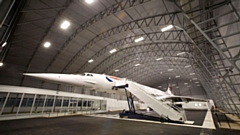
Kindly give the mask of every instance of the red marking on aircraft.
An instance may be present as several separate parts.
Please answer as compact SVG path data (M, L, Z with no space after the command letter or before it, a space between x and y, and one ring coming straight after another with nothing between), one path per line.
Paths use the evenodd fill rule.
M110 78L116 80L120 80L120 78L112 76L107 76Z

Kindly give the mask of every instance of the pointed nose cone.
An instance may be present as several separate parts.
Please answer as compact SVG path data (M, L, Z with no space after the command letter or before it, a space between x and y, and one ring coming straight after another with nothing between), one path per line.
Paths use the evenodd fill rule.
M51 79L49 80L56 78L60 78L61 76L61 74L55 74L41 73L23 73L23 75L29 76L33 77L40 78L48 80Z
M84 77L86 77L81 75L67 74L62 74L46 73L24 73L23 75L29 76L31 77L38 78L52 82L54 82L60 84L67 84L80 86L84 86L86 85L84 81Z
M23 75L29 76L31 77L38 78L50 81L59 82L67 82L67 79L68 81L70 75L60 74L46 73L24 73Z

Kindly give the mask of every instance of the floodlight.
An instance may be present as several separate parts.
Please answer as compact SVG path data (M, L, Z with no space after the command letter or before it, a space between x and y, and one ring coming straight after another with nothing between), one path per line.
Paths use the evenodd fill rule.
M139 42L145 39L142 37L135 39L135 42Z
M113 49L108 52L113 53L117 51L116 49Z
M7 44L7 42L4 42L2 45L2 47L6 46Z
M86 3L90 4L95 0L85 0Z
M179 55L182 55L186 53L187 52L180 52L182 53L177 53L177 57Z
M163 59L162 56L161 58L157 58L156 60L158 61Z
M95 60L91 59L87 62L90 63L91 63Z
M68 21L64 21L61 25L62 30L63 29L67 29L70 25L70 22Z
M49 42L45 42L44 45L45 48L47 48L51 46L51 43Z
M190 75L195 75L195 73L190 73Z
M164 32L173 28L173 25L169 25L161 29L162 32Z
M141 64L135 64L135 66L139 66Z

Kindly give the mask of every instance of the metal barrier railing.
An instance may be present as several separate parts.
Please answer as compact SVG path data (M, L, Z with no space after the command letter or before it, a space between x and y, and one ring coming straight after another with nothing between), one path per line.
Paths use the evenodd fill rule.
M227 117L226 114L236 115L236 113L231 113L217 112L216 111L212 113L216 114L215 115L220 126L222 126L223 121L224 122L227 122L229 128L231 129L232 127L231 128L231 123L235 123L240 122L240 120L234 120Z

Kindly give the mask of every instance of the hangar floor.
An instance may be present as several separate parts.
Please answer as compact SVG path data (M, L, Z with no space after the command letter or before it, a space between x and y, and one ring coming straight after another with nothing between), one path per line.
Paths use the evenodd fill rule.
M71 135L75 134L92 135L120 135L125 134L134 135L138 135L142 134L147 135L149 134L154 135L164 134L171 135L224 135L240 135L240 130L235 130L221 129L217 128L216 130L210 129L191 127L171 125L165 124L140 122L125 120L111 119L107 118L83 116L79 116L58 117L54 118L42 118L28 119L18 120L4 121L0 121L0 134L3 135L9 134L13 135L18 134L16 135L27 134L40 135L45 134L43 135L64 134Z
M186 116L187 116L187 120L192 121L194 121L193 125L202 126L207 112L206 110L185 110ZM105 113L106 112L90 115L91 116L101 117L112 118L119 118L119 111L115 112L111 112ZM152 111L146 112L148 111L139 111L138 109L137 113L140 114L141 114L157 117L161 117L156 112Z

